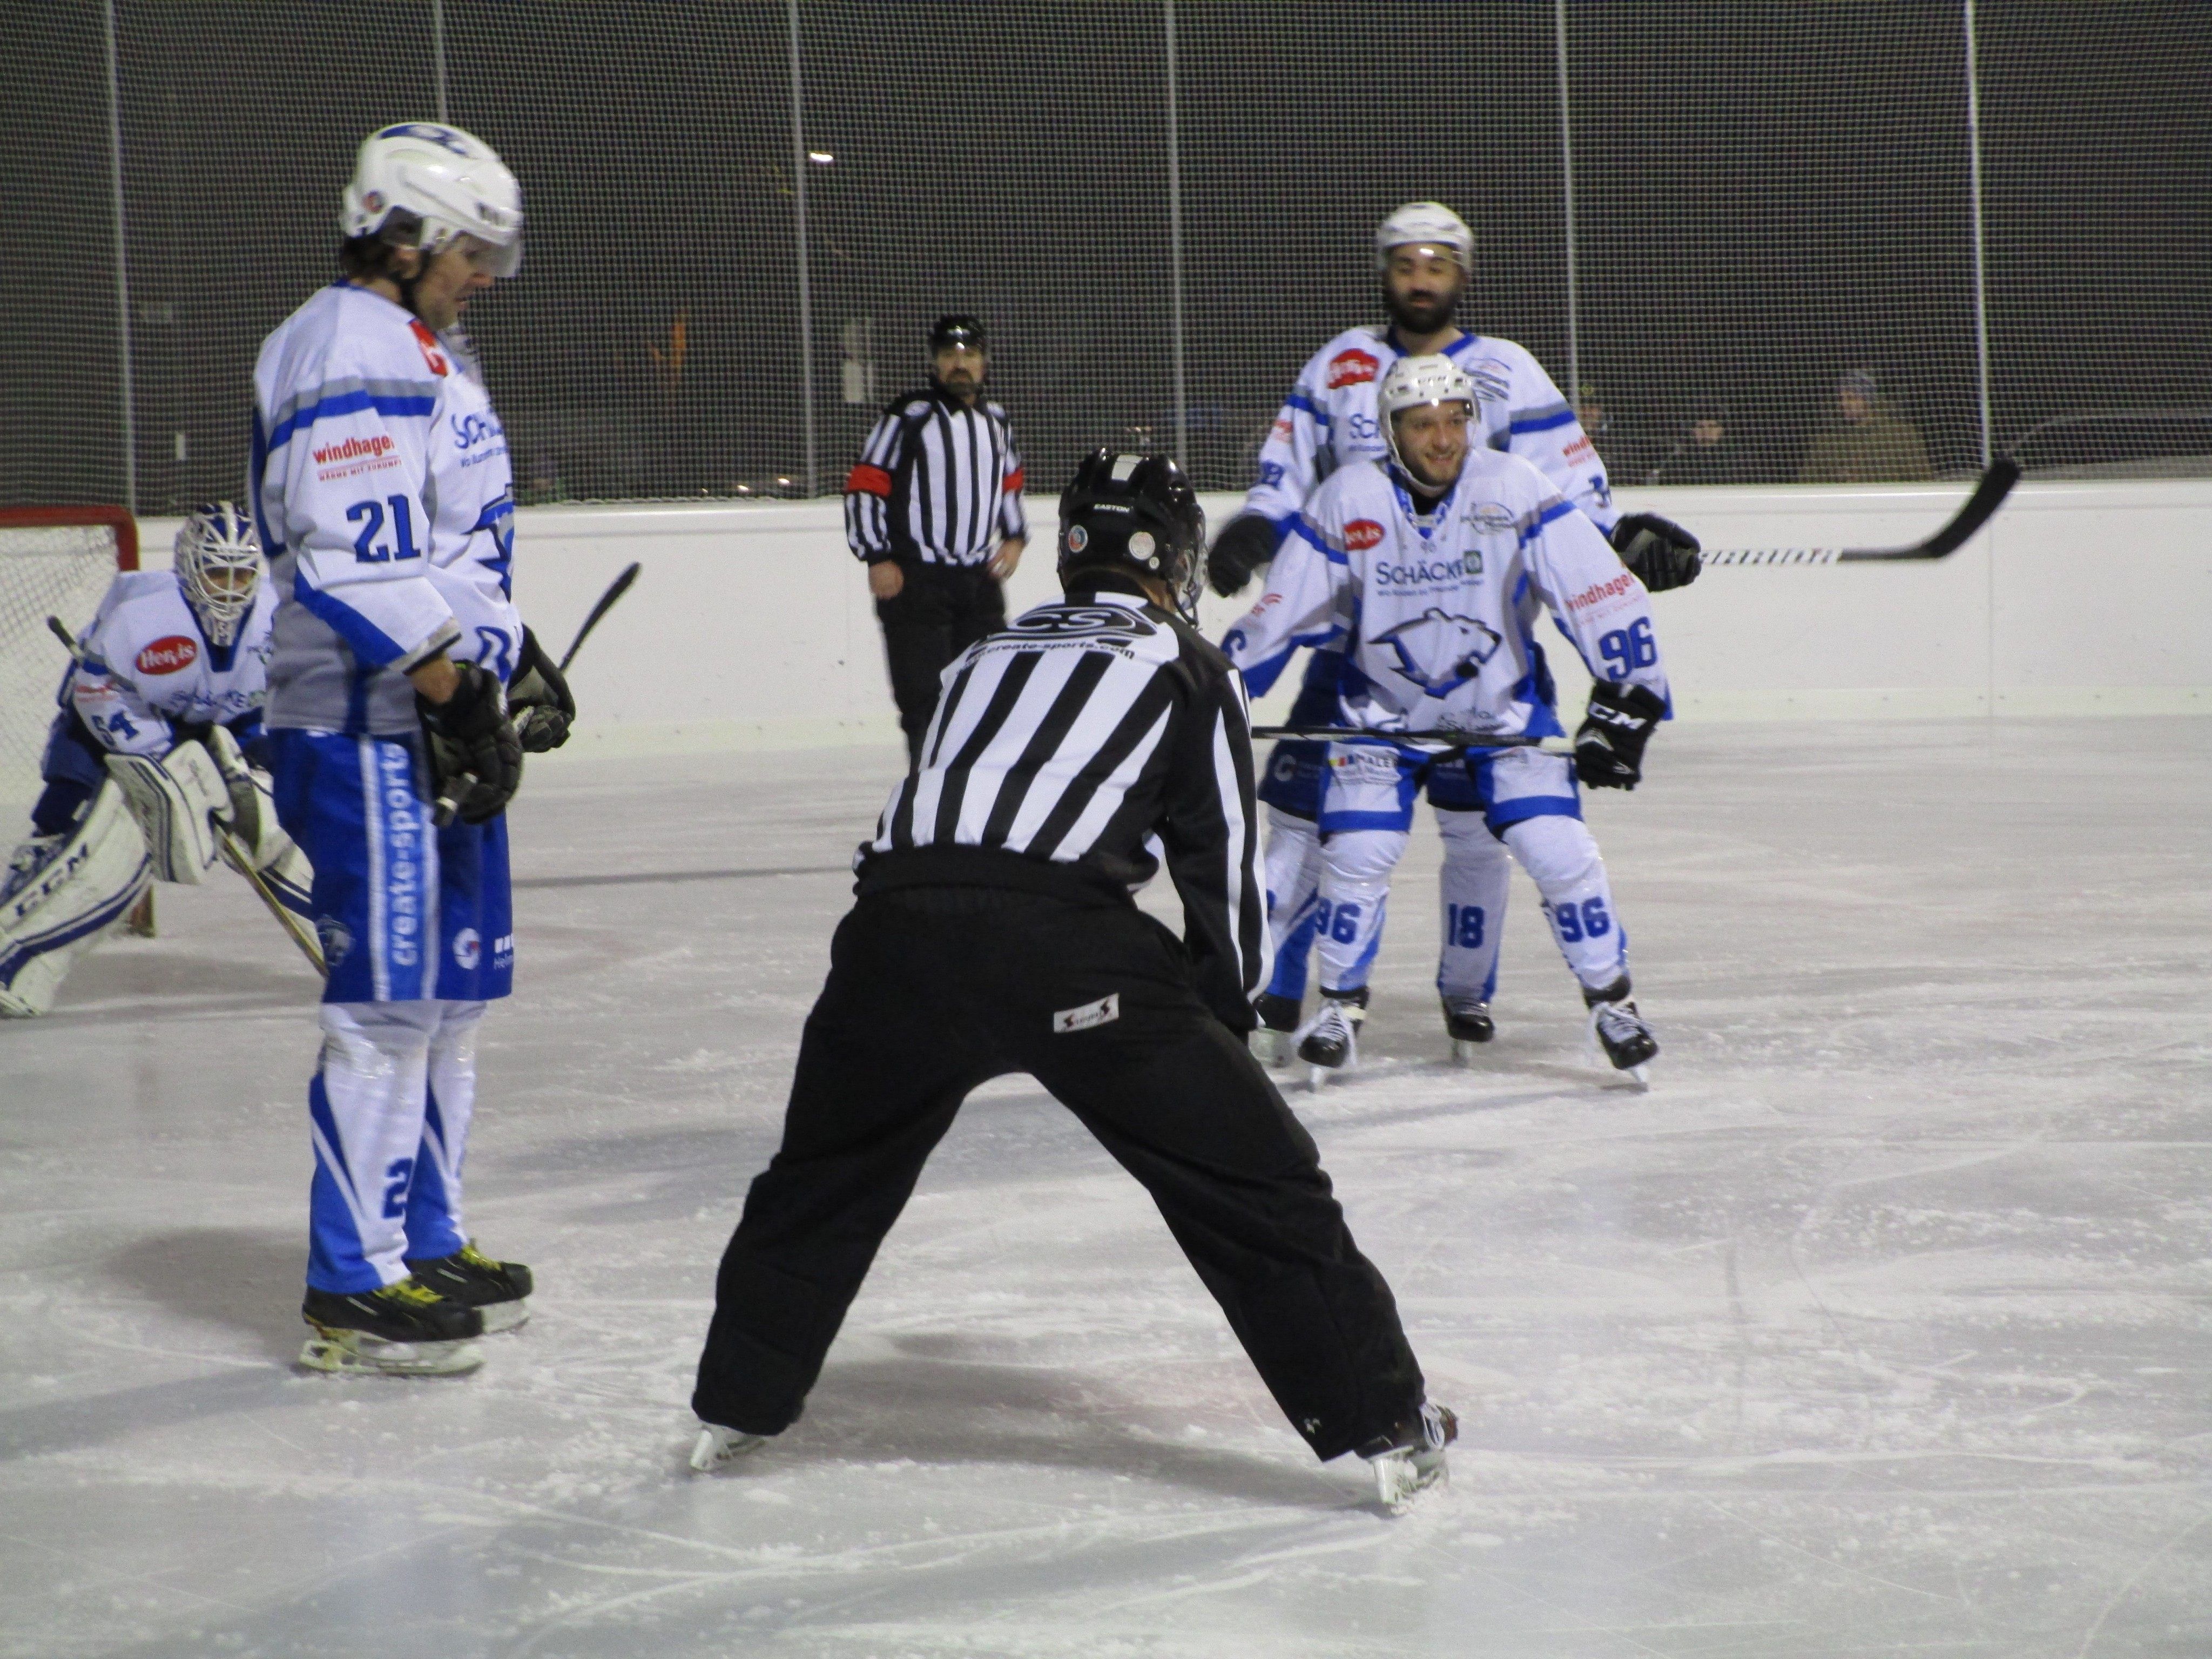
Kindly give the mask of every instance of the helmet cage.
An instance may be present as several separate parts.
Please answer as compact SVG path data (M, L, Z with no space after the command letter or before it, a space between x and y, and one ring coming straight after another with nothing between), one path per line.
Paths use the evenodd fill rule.
M262 552L254 527L246 515L230 501L221 501L196 507L179 531L174 547L174 569L181 588L210 645L224 648L234 643L240 623L254 603L260 577ZM232 580L217 582L217 574L234 576ZM245 580L239 582L233 573L243 573Z

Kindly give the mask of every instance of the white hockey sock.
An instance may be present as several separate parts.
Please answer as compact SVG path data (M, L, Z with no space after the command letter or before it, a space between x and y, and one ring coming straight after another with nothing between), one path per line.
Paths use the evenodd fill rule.
M1323 990L1352 989L1364 986L1382 933L1391 874L1408 842L1407 831L1394 830L1356 830L1334 833L1322 841L1323 871L1316 940Z
M320 1013L325 1038L319 1066L310 1086L310 1108L317 1166L312 1190L310 1285L347 1294L372 1290L406 1277L404 1222L422 1141L429 1045L441 1016L441 1004L420 1002L323 1004Z
M1495 989L1500 940L1510 889L1510 860L1506 846L1492 833L1480 812L1438 810L1435 814L1444 849L1439 879L1443 933L1437 977L1438 993L1448 1000L1491 1000Z
M481 1001L446 1001L436 1005L443 1012L428 1051L427 1090L422 1137L404 1220L407 1258L419 1261L453 1255L469 1241L462 1208L462 1169L476 1095L475 1048L477 1030L487 1005Z
M1608 987L1627 973L1626 933L1615 917L1606 869L1594 838L1581 820L1558 814L1524 819L1504 830L1505 843L1538 886L1554 937L1571 969L1584 989L1599 990Z
M1322 860L1318 828L1316 823L1270 805L1264 867L1267 894L1269 926L1275 949L1267 993L1295 1000L1304 994L1319 905Z

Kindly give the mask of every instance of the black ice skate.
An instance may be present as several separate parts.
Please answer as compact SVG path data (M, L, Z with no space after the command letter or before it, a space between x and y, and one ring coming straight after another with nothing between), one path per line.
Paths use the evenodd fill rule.
M1449 1483L1445 1449L1456 1437L1456 1416L1449 1408L1424 1402L1414 1416L1389 1437L1388 1444L1362 1449L1361 1454L1370 1464L1376 1479L1378 1498L1384 1508L1393 1514L1402 1514L1419 1492Z
M1591 1038L1614 1069L1629 1074L1641 1086L1650 1085L1646 1063L1659 1053L1659 1045L1652 1029L1629 999L1630 983L1626 975L1601 991L1584 990L1583 995L1589 1012Z
M514 1329L526 1322L529 1316L527 1300L534 1288L531 1270L521 1263L498 1261L479 1252L471 1240L458 1253L442 1258L404 1261L411 1275L438 1295L480 1312L486 1334Z
M482 1335L484 1323L476 1310L437 1294L411 1277L370 1292L347 1294L307 1289L301 1316L314 1329L298 1358L302 1367L333 1372L364 1372L402 1376L450 1376L475 1370L482 1362L480 1349L471 1339Z
M1487 1002L1473 999L1443 997L1442 1006L1455 1060L1462 1066L1474 1063L1475 1046L1491 1042L1496 1031Z
M1284 1064L1290 1057L1292 1040L1300 1024L1301 1000L1267 993L1255 999L1254 1006L1261 1024L1248 1037L1249 1048L1262 1064L1272 1066Z
M1320 1006L1314 1018L1298 1031L1297 1057L1310 1065L1310 1085L1317 1091L1332 1072L1357 1065L1357 1039L1370 994L1368 987L1339 992L1323 989Z

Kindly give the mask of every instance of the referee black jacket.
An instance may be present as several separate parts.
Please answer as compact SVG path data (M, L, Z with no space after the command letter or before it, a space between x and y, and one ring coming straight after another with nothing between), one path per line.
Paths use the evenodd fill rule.
M894 791L858 864L861 895L901 886L981 886L1036 891L1081 905L1123 904L1165 863L1185 907L1185 944L1200 997L1231 1030L1248 1032L1269 949L1258 848L1248 709L1242 678L1214 646L1113 574L1089 575L1061 600L1034 609L969 647L954 661L916 766Z

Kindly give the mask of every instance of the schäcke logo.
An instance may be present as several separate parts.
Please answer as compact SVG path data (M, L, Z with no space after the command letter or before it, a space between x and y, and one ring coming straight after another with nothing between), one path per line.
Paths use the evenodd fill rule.
M179 672L196 661L200 651L198 642L185 635L169 635L157 640L145 647L137 656L136 666L142 674L164 675Z
M1331 359L1328 366L1326 382L1328 390L1337 390L1347 386L1374 381L1379 368L1379 359L1373 354L1354 348L1340 353Z
M1376 521L1361 519L1346 522L1344 532L1345 545L1348 550L1364 550L1377 545L1383 538L1383 526Z

